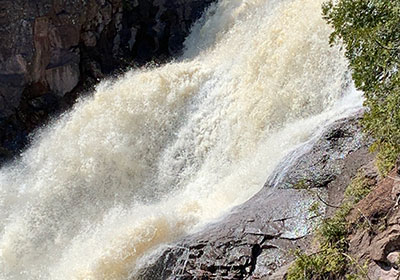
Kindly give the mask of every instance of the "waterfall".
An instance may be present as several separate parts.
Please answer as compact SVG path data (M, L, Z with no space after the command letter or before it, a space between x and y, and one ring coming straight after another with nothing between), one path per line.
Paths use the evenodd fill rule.
M30 146L17 161L0 170L0 279L17 279L101 279L111 280L128 279L133 275L139 262L159 247L197 230L225 214L234 206L244 202L260 190L268 177L284 156L309 140L317 131L337 119L350 114L361 107L362 96L352 88L345 59L339 49L329 47L328 38L331 31L321 18L321 0L220 0L193 26L191 35L186 39L184 55L174 61L162 66L131 71L116 79L102 82L91 96L79 101L73 109L36 133Z

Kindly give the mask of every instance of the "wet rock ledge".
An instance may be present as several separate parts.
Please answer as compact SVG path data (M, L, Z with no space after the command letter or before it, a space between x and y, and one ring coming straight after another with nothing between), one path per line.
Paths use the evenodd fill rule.
M0 11L0 162L18 153L28 143L28 136L34 129L43 124L52 116L70 107L79 93L83 92L99 80L118 70L134 65L142 65L150 61L164 61L180 53L185 38L188 34L191 26L201 15L204 10L213 0L188 0L182 1L158 0L1 0Z
M317 201L322 211L329 215L329 210L320 200L337 205L341 201L344 190L359 168L371 161L373 157L368 151L369 140L362 135L357 116L338 121L328 127L322 135L307 146L305 151L299 155L294 152L286 158L277 169L277 173L272 175L261 191L244 204L233 209L231 213L218 222L165 248L152 258L148 266L140 270L134 279L283 279L287 266L293 260L290 251L298 248L303 250L309 246L314 225L319 219L310 208ZM312 189L312 192L297 187L305 185Z

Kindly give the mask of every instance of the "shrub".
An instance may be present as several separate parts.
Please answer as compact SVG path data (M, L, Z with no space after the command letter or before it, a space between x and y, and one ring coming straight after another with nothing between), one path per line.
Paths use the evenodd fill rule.
M336 279L340 276L350 279L363 279L366 273L366 269L360 266L357 261L347 254L348 246L348 236L350 228L346 218L355 204L369 194L371 187L364 175L359 172L346 189L343 202L333 216L323 220L316 231L315 240L319 246L318 251L309 255L296 250L295 254L296 260L291 266L288 271L287 280L303 280ZM354 273L346 274L350 268L352 268Z
M378 168L384 176L394 165L395 160L400 152L400 77L399 73L400 53L400 1L364 0L329 0L323 6L323 16L334 30L330 38L331 44L340 43L345 49L345 54L348 59L356 87L364 92L366 113L362 123L365 130L373 136L375 140L374 148L378 153Z

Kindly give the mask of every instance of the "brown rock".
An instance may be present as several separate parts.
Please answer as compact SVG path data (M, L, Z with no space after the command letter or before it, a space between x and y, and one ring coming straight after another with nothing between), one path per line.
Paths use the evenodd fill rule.
M387 255L387 259L392 265L396 265L397 266L399 262L400 258L399 259L400 255L400 254L397 250L396 252L392 252Z
M355 205L353 209L347 219L352 224L356 224L359 220L361 216L367 217L370 221L374 222L380 218L386 215L394 206L396 201L392 198L392 193L394 185L394 180L390 177L393 176L393 171L389 176L380 181L373 191L365 197L365 198Z
M349 218L350 222L356 224L360 215L360 211L370 222L373 227L363 230L359 228L351 235L350 240L349 252L358 259L360 263L367 261L369 262L369 272L368 274L370 279L398 279L399 271L400 239L400 210L399 206L400 188L398 178L396 175L397 170L393 169L386 178L379 179L374 190L365 198L356 205Z
M398 280L399 272L399 271L392 267L382 267L378 265L375 263L371 263L369 266L369 274L368 272L369 279L374 280Z
M362 230L364 231L359 230L349 238L349 250L350 254L358 259L363 259L369 256L369 250L371 243L372 236L371 235L369 231L370 230Z
M400 212L398 206L394 209L392 216L391 214L388 218L388 220L387 225L389 226L393 225L400 224Z
M388 229L376 236L372 242L370 250L370 255L371 259L375 261L386 262L388 261L387 256L392 252L400 249L400 225L393 225Z

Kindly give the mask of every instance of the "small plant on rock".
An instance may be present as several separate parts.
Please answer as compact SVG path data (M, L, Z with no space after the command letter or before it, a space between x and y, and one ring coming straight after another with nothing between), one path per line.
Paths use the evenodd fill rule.
M348 238L350 227L346 219L355 204L367 195L371 191L371 187L363 174L359 172L346 189L343 202L333 216L323 220L316 231L315 240L318 245L318 250L314 253L308 254L297 251L295 253L296 260L289 269L287 276L287 280L301 280L334 279L338 276L346 277L348 279L367 279L366 269L358 264L359 263L348 254ZM346 274L350 266L357 269L351 269L356 273Z

